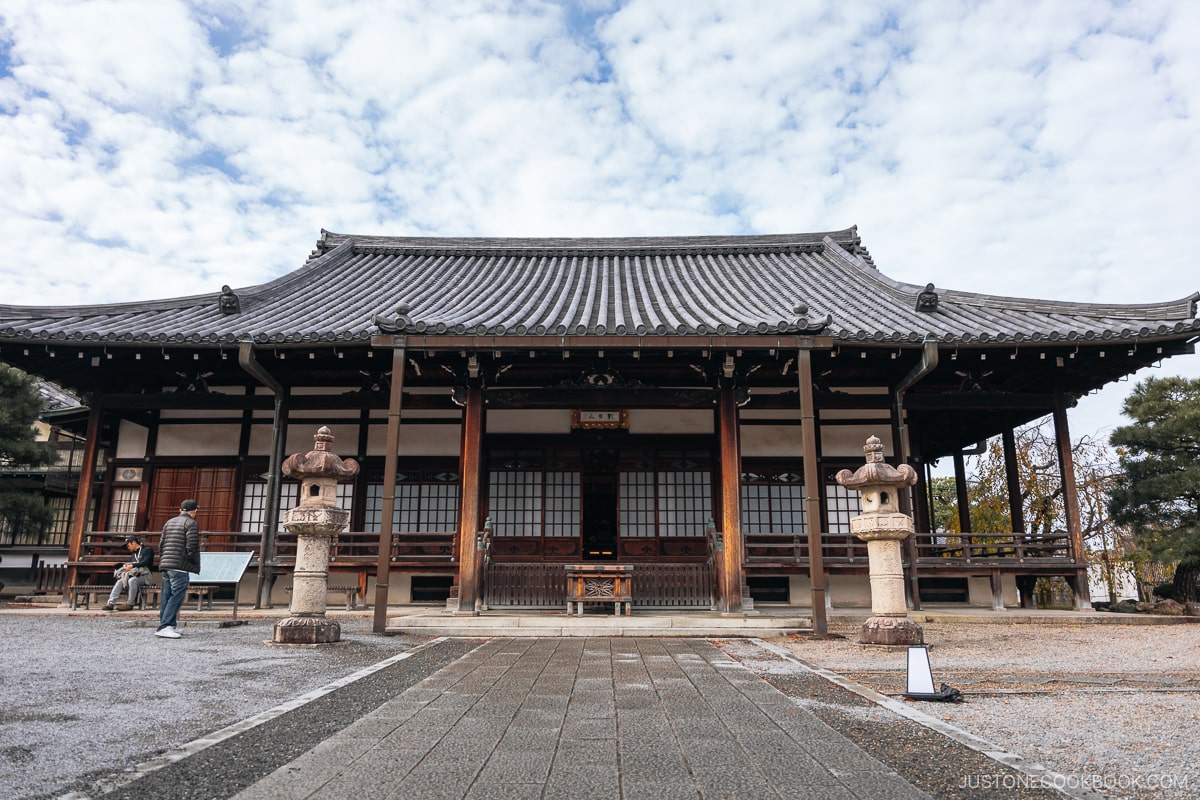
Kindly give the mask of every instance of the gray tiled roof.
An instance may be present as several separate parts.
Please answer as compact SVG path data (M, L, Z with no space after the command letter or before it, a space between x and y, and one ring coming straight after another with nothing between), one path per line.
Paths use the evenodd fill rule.
M214 294L144 302L74 307L0 306L0 339L226 344L251 339L260 343L364 341L379 331L512 337L539 335L697 336L820 332L841 341L918 342L930 336L944 342L980 343L1174 337L1200 328L1196 315L1197 294L1172 302L1138 305L1072 303L991 296L940 289L936 312L916 311L916 299L923 287L897 282L882 274L862 247L855 228L835 232L764 236L580 239L472 239L354 236L324 232L308 262L296 271L259 286L238 289L240 313L221 314Z

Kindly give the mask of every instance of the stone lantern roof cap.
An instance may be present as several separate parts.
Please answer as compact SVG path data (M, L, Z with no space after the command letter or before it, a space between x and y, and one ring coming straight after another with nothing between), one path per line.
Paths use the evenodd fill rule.
M334 437L328 426L322 426L314 436L314 449L304 454L293 454L283 462L282 471L285 476L299 479L313 478L350 479L359 473L359 464L353 459L342 459L330 450Z
M834 476L838 484L848 488L857 489L868 486L887 486L898 487L915 485L918 477L914 469L905 463L895 468L884 461L883 452L884 448L879 438L873 435L868 438L864 448L866 463L853 472L843 469Z

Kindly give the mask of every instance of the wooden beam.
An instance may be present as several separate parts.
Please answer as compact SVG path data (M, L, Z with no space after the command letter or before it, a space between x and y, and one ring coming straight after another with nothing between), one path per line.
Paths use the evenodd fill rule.
M233 411L256 410L270 410L273 406L273 397L268 394L236 395L217 393L204 394L176 393L154 393L150 394L100 394L88 396L89 402L102 406L111 412L153 410L226 410ZM289 394L290 408L295 411L382 409L388 407L390 395L380 392L332 395L309 395L293 393ZM448 393L441 394L405 394L403 401L405 408L425 410L455 410Z
M661 335L649 333L644 335L633 334L617 335L525 335L515 336L431 335L407 335L408 346L418 350L517 351L534 349L549 350L578 349L653 349L657 350L746 349L766 349L789 350L801 347L830 349L834 346L832 337L789 334L713 335ZM372 340L373 344L394 338L386 335L376 335Z
M1079 567L1075 577L1071 582L1076 610L1088 610L1092 608L1086 568L1086 552L1083 540L1081 519L1074 463L1067 418L1065 395L1059 391L1056 397L1053 418L1057 451L1059 459L1068 534L1070 541L1072 557Z
M542 408L713 408L716 402L716 393L710 389L631 388L611 388L601 389L591 388L536 387L521 389L488 390L485 397L487 407L494 409L525 408L533 409Z
M89 414L84 454L80 468L80 477L78 485L68 533L68 564L74 564L80 560L83 533L87 527L87 516L89 511L101 435L102 408L93 405ZM77 567L69 566L64 588L77 582ZM64 594L64 602L68 601Z
M1015 437L1012 429L1006 429L1002 434L1002 439L1005 467L1007 491L1009 496L1010 518L1013 532L1026 533L1018 460L1015 443Z
M398 469L397 462L400 436L404 373L406 361L406 351L402 340L392 342L392 375L387 419L385 461L383 481L383 498L380 524L376 580L376 592L373 619L373 631L378 634L385 633L389 591L391 543L394 530L395 488Z
M1011 394L992 392L954 392L943 394L927 394L911 393L905 396L905 408L909 410L1030 410L1041 410L1047 414L1054 406L1054 394Z
M953 454L953 460L956 496L956 500L961 533L972 533L968 488L966 481L964 457L961 449L956 449Z
M740 525L740 454L736 387L730 382L719 389L718 416L718 431L720 455L721 523L722 553L716 554L720 561L719 586L719 610L726 613L739 613L743 611L742 588L745 581L744 570L744 545Z
M809 569L814 633L822 636L827 634L826 596L826 578L821 541L822 522L820 503L821 485L817 444L817 420L814 402L811 351L802 349L797 351L797 372L802 425L803 466L805 486L805 507L809 553Z
M458 613L475 615L479 589L477 571L479 567L479 552L476 546L476 538L480 529L480 499L483 477L482 443L484 423L483 389L477 385L468 386L463 418L460 459L462 480L457 550L459 558L459 600Z

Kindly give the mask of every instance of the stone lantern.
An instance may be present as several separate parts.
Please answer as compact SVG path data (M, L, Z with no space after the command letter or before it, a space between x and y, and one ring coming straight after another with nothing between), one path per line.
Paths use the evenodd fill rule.
M354 477L360 471L357 462L340 458L330 450L334 438L329 428L322 426L314 437L314 449L307 453L290 455L282 465L283 475L301 480L299 505L286 513L282 526L288 533L297 535L297 549L289 617L276 624L273 639L276 644L330 644L340 641L340 623L326 618L327 581L331 539L347 527L351 512L338 508L336 500L336 487L339 481Z
M911 645L923 643L923 630L907 616L900 542L914 532L912 517L900 511L898 504L899 489L916 484L917 474L907 463L895 468L883 461L883 446L878 437L870 436L864 448L866 463L856 471L841 470L835 477L837 484L860 492L863 512L850 520L851 531L858 538L867 542L872 603L872 616L863 624L859 642L865 644L892 645Z

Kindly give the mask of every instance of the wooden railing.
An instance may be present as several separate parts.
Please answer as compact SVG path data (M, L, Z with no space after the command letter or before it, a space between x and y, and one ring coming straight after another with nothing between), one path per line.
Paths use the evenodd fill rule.
M808 534L746 534L745 539L745 563L750 564L807 564L810 556ZM827 564L867 564L867 547L865 542L847 534L822 533L821 538L821 549L823 561Z
M917 558L920 563L935 566L940 562L962 562L985 560L1026 562L1032 560L1044 560L1069 561L1071 557L1070 536L1065 533L1031 535L1019 533L961 534L940 534L918 533L916 537Z
M1071 557L1069 536L1064 533L1045 535L1031 535L1018 533L953 535L918 533L915 538L918 561L924 566L985 560L999 563L1003 561L1025 562L1035 560L1042 562L1069 561ZM807 534L746 534L745 539L745 560L748 565L779 564L807 565L810 556ZM823 560L828 566L867 564L867 544L851 535L823 533L820 538Z
M567 578L563 563L496 563L488 563L485 589L488 608L561 608L565 607ZM672 564L632 564L632 602L636 608L711 608L714 589L708 565L700 563L676 563Z
M452 564L456 562L454 532L420 533L397 532L392 534L391 562L396 565ZM98 575L111 572L115 566L129 560L129 553L123 542L129 532L85 532L79 560L69 564L85 575ZM379 534L375 532L347 531L336 536L331 543L329 567L331 571L353 571L373 573L378 561ZM221 531L201 531L201 550L211 552L252 551L256 554L250 563L250 570L257 569L261 537L260 533ZM274 557L269 561L272 567L289 569L295 566L296 540L294 536L283 535L276 538ZM142 542L155 549L157 566L159 531L135 532Z

